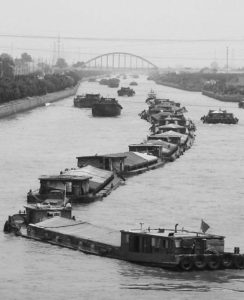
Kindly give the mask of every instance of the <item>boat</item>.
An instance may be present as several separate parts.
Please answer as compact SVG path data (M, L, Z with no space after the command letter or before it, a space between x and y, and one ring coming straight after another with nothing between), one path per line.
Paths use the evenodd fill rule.
M128 87L122 87L117 91L119 97L120 96L125 96L125 95L129 97L133 96L135 95L135 91L132 89Z
M26 233L27 227L29 224L33 224L38 223L56 216L72 219L72 205L64 200L59 200L46 200L41 203L37 203L25 205L23 211L20 210L19 212L11 216L9 216L7 221L5 222L3 231L6 233L15 233L15 235L27 236Z
M132 86L137 86L138 84L136 81L132 81L132 83L131 81L129 85Z
M197 270L240 269L244 269L244 255L240 253L240 247L235 247L233 252L226 252L224 248L225 237L221 235L209 234L205 231L199 232L182 229L178 229L178 224L173 228L143 228L142 223L140 229L124 230L118 230L103 227L80 220L75 220L71 218L63 218L57 216L38 223L28 224L26 237L51 244L69 248L89 254L118 259L144 265L149 266L185 271Z
M208 114L205 116L201 117L201 121L202 119L203 123L214 124L220 123L225 124L237 124L239 120L237 119L239 118L234 117L233 113L229 113L225 110L224 110L218 109L220 110L209 110Z
M101 200L103 197L108 195L111 190L115 188L114 175L112 171L108 170L103 170L91 165L87 161L86 165L78 168L65 169L65 171L61 171L59 175L43 175L39 177L40 184L40 188L35 191L30 190L27 194L27 203L42 203L45 201L49 201L66 199L66 202L83 204L81 203L88 203L92 202L96 200Z
M93 105L98 102L101 98L100 94L95 94L87 93L89 94L81 95L77 95L74 99L74 105L75 107L84 108L92 108Z
M165 160L162 160L161 157L153 155L152 153L145 153L145 151L127 151L127 152L107 154L102 155L86 156L77 157L78 161L78 167L82 167L89 163L94 167L99 168L103 170L109 170L114 172L114 178L118 177L121 181L126 179L124 178L139 174L147 171L161 167L165 164ZM115 185L115 183L112 184Z
M147 98L145 102L147 103L151 101L152 100L156 99L156 93L151 89L147 96Z
M93 105L92 110L92 115L95 116L99 116L108 117L117 116L121 114L122 107L115 98L106 98L102 97L98 102Z
M119 87L120 80L116 78L112 78L108 80L108 87L112 88L116 88Z
M239 109L240 108L244 108L244 99L242 102L241 100L238 104Z

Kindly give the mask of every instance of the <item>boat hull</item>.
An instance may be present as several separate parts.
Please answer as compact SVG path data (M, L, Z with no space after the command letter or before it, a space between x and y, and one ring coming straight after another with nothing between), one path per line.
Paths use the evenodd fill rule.
M228 253L212 254L183 254L177 255L173 254L153 253L141 253L126 251L120 246L119 238L118 237L117 242L113 243L114 239L111 234L119 236L119 232L113 231L106 229L111 242L104 240L103 236L104 232L101 231L101 227L97 228L99 232L96 239L94 235L94 227L91 231L91 237L89 234L89 226L94 226L86 222L70 220L71 223L60 223L53 218L52 223L36 224L30 224L27 228L27 233L26 237L59 246L68 248L86 253L105 257L118 259L144 265L163 268L173 269L181 271L201 270L236 269L244 269L244 258L243 254Z
M108 117L117 116L121 114L121 110L122 108L120 105L116 104L104 104L96 103L92 108L92 114L93 116L104 117Z

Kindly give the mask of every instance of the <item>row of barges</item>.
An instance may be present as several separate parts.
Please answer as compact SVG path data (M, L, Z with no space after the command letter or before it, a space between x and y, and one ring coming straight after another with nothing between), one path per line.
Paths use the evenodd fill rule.
M40 177L40 187L38 191L34 192L30 190L27 195L27 204L24 211L9 217L4 226L4 232L13 232L17 235L48 243L81 251L85 253L119 259L141 264L187 271L194 270L233 268L242 269L244 265L244 256L240 254L239 248L235 247L234 253L224 251L224 237L219 235L207 234L205 229L201 232L195 232L179 229L177 223L174 229L156 228L143 228L132 230L123 230L119 231L98 226L82 221L76 220L72 215L72 203L82 203L101 199L117 187L129 177L162 166L167 162L176 159L192 146L195 136L195 127L192 121L185 118L183 114L186 110L176 103L167 99L159 99L154 95L150 95L146 101L150 107L140 115L151 123L151 134L141 144L130 144L128 152L77 157L77 168L66 169L58 174L50 176L45 175Z

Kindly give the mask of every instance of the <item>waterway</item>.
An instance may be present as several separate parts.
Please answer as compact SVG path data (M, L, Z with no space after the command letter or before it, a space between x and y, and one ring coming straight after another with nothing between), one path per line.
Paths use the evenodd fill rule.
M187 116L193 119L197 126L196 139L193 147L177 160L160 168L129 179L126 183L102 201L86 205L75 206L74 211L76 217L99 225L117 229L138 228L141 221L145 227L172 227L177 223L187 229L199 230L201 219L205 220L210 226L209 232L226 235L226 249L231 251L238 245L244 253L244 235L243 231L244 219L244 153L244 110L238 109L236 103L222 103L204 96L197 92L188 92L157 85L141 76L135 89L136 94L133 98L119 97L119 101L123 107L121 116L114 118L93 118L90 109L80 109L73 107L73 101L71 97L58 102L7 118L0 120L0 228L2 228L8 215L17 212L26 202L26 194L28 190L38 188L38 175L57 173L65 167L76 167L76 157L82 155L127 151L128 144L140 142L146 138L150 124L139 118L138 113L146 108L145 97L152 87L160 96L178 101L188 109ZM5 300L82 299L244 299L244 270L227 270L181 273L155 268L142 266L122 261L88 255L79 252L0 233L0 298ZM224 108L234 113L239 119L239 125L209 125L200 123L200 117L207 113L209 108ZM103 95L116 96L116 90L95 83L83 82L78 92L99 92ZM124 86L134 79L121 80Z

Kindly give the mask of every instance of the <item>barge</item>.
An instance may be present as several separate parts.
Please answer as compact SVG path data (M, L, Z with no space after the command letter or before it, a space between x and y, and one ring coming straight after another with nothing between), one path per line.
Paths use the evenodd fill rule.
M230 268L239 269L244 269L244 255L240 253L239 247L235 247L233 253L225 252L224 247L224 236L186 230L177 228L179 224L176 224L174 229L160 228L143 228L131 230L118 230L106 228L83 221L55 216L33 224L28 224L26 233L20 233L25 237L59 246L77 250L85 253L90 254L128 261L134 263L150 266L184 271L199 270L214 270Z
M74 99L74 105L75 107L84 108L92 108L92 107L95 103L99 102L101 98L100 94L87 94L83 95L77 95Z
M115 98L104 98L102 97L99 102L95 103L92 108L92 114L93 116L106 117L110 117L117 116L121 114L122 107Z
M220 110L209 110L208 114L205 116L201 117L201 121L202 119L203 123L214 124L220 123L225 124L237 124L239 120L237 119L239 118L234 117L233 113L229 113L225 110L224 110L218 109Z
M120 96L126 96L130 97L135 95L135 91L132 89L128 87L122 87L117 91L119 97Z
M27 203L41 203L46 200L63 199L67 199L68 202L73 203L89 203L98 200L102 200L102 198L107 196L110 192L121 184L121 179L112 171L99 168L89 165L87 160L87 164L79 168L64 169L66 171L61 171L59 175L43 175L39 177L40 184L40 188L34 191L30 190L27 194Z

